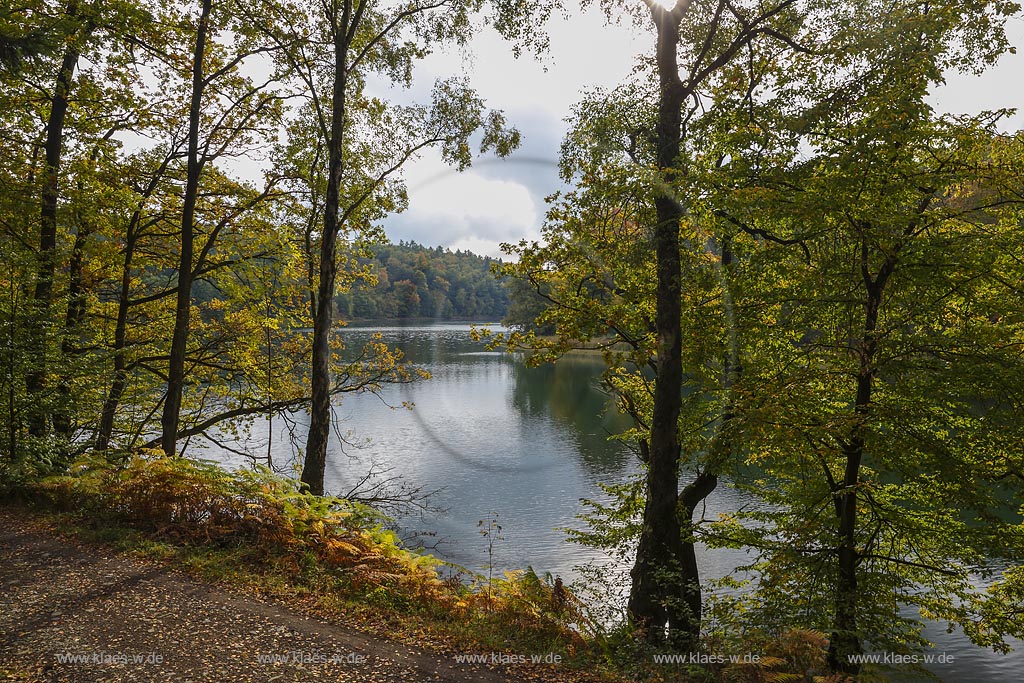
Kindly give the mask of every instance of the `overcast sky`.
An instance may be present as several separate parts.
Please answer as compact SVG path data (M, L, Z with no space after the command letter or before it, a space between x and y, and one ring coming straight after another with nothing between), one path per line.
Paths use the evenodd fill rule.
M594 8L570 22L557 18L550 23L551 53L540 63L527 55L515 60L507 44L491 31L483 31L472 41L470 60L458 50L432 55L417 68L412 98L423 100L435 79L463 72L491 108L501 109L524 136L521 148L506 160L484 159L460 174L446 167L435 154L428 154L408 166L406 173L410 202L408 211L385 220L386 231L391 241L412 240L430 246L440 245L500 257L499 243L538 238L545 210L544 197L561 187L557 172L558 147L566 129L564 120L583 90L596 86L611 87L625 79L633 66L633 55L652 49L653 33L636 32L627 25L609 26ZM947 84L935 92L932 103L940 112L971 113L1004 107L1024 108L1024 18L1014 18L1007 27L1012 42L1020 54L1004 56L998 65L980 77L948 74ZM1009 130L1024 128L1024 113L1019 113L1004 125Z

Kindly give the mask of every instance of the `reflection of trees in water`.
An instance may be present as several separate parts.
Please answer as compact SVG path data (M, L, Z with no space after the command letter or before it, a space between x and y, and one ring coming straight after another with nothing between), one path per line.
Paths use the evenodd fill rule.
M431 383L459 385L465 381L466 394L459 397L462 402L471 401L472 392L493 381L493 390L498 391L510 374L511 410L517 411L529 420L550 420L564 429L564 437L577 444L581 463L590 474L615 481L631 463L632 457L624 445L607 440L609 435L619 433L632 426L628 418L619 413L599 387L603 363L599 356L585 353L569 353L554 364L545 364L537 368L525 368L524 359L501 351L487 352L484 345L469 339L468 327L454 326L450 328L423 323L389 325L382 331L388 344L403 351L408 361L423 364L434 376L424 384L398 387L399 400L416 400L425 410ZM371 325L361 326L353 325L343 331L353 349L379 328ZM468 404L463 408L471 413L475 406Z
M631 426L629 419L618 411L608 396L600 390L600 376L604 367L601 358L582 353L569 353L553 364L546 364L531 369L517 359L513 364L512 402L514 407L527 416L548 417L568 427L578 440L580 459L590 472L599 473L619 472L627 466L631 457L624 444L608 440L609 435L620 433Z
M450 364L473 362L492 362L494 358L488 358L489 354L479 356L475 354L484 350L484 346L469 339L469 326L448 328L439 326L433 327L431 322L419 322L406 325L390 323L380 326L366 324L352 325L341 330L349 348L358 348L375 333L379 331L383 334L384 340L389 346L402 351L406 359L412 362L437 368Z

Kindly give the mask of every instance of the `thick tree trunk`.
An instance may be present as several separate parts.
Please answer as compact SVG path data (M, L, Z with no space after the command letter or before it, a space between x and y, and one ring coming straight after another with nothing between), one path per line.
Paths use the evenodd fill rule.
M203 162L199 153L199 128L204 87L203 63L207 39L212 0L202 0L202 8L197 29L192 71L192 91L190 107L187 173L181 227L181 248L179 261L175 320L169 357L167 389L161 423L162 427L161 446L166 455L176 455L177 436L185 378L185 365L189 332L192 297L195 208Z
M856 495L852 492L843 494L836 499L836 506L839 523L838 576L835 591L835 614L828 652L829 667L835 672L857 673L861 666L850 658L863 652L860 635L857 629L857 574L858 554L855 542L856 522ZM849 456L848 466L857 469L860 456ZM853 448L862 449L862 444L858 444Z
M846 459L846 467L841 491L835 498L839 542L837 550L838 572L835 594L835 613L828 653L829 666L834 672L857 673L861 665L850 658L863 652L857 619L857 603L858 599L857 568L859 556L856 544L857 516L857 495L856 488L859 481L859 470L864 450L864 442L861 433L862 426L857 424L844 452ZM864 418L871 399L872 377L869 366L870 360L865 354L858 380L855 410L859 417Z
M681 405L682 364L681 359L681 282L679 232L682 208L665 190L660 190L655 200L658 224L655 228L657 285L656 295L657 371L651 427L642 532L633 569L628 611L634 623L652 643L662 640L668 626L670 640L680 648L692 650L696 647L700 624L700 594L692 543L688 552L682 540L678 507L678 469L680 456L678 421ZM679 18L656 8L653 12L658 31L657 60L660 82L657 131L657 159L667 185L671 183L672 170L678 163L682 132L683 87L679 80L677 60Z
M324 221L320 244L319 280L314 305L311 375L311 405L310 422L301 481L313 495L323 495L327 453L331 424L330 336L333 323L333 311L337 269L337 241L340 228L340 189L344 164L343 154L347 79L346 64L348 45L349 4L346 2L346 11L340 27L335 26L335 73L332 95L332 117L331 138L328 151L328 181L325 203Z
M48 402L44 397L48 367L47 352L56 264L57 211L59 200L59 177L63 146L63 135L68 105L68 98L74 73L80 57L78 37L71 35L68 41L57 77L48 120L44 145L45 165L42 187L37 272L32 307L34 317L32 347L35 351L33 367L26 377L26 388L29 395L29 403L34 406L28 416L29 432L39 438L47 434L49 427ZM74 18L77 14L77 4L72 1L67 10L68 17ZM91 27L83 30L88 33Z
M332 210L330 206L332 191L329 184L327 214L334 216L325 220L325 228L321 243L319 281L315 310L313 332L311 378L311 406L310 423L301 480L313 495L323 495L327 450L330 435L331 417L330 334L333 323L333 295L336 273L337 206ZM337 187L332 190L337 202ZM332 169L332 184L334 174Z
M857 674L861 667L850 658L863 652L862 640L858 627L857 611L858 595L857 569L861 558L856 545L857 519L857 503L860 468L864 454L864 428L869 416L875 373L874 360L877 347L877 325L885 285L896 265L895 257L890 257L884 262L876 276L872 278L868 269L869 244L863 242L861 252L861 268L863 281L866 291L865 306L865 327L859 350L859 366L854 409L856 420L843 451L846 462L843 480L835 494L835 510L838 526L838 545L837 549L838 573L835 589L835 614L828 652L828 662L832 671Z

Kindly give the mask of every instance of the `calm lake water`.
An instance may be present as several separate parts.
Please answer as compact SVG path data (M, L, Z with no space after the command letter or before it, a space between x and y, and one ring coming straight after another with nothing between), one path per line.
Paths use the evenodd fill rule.
M610 410L596 380L603 366L599 356L576 352L554 365L526 369L521 358L487 350L469 338L470 325L442 323L376 327L346 327L342 332L349 348L357 348L376 331L433 375L429 381L388 387L379 395L346 396L337 406L338 430L330 451L325 485L333 493L346 493L371 467L392 469L389 476L400 476L406 484L436 492L429 501L434 510L400 516L396 521L405 535L426 532L420 542L437 547L431 553L479 573L488 563L488 541L480 533L479 522L495 519L502 529L492 548L495 570L531 567L570 579L578 577L574 567L586 562L611 563L602 553L566 542L564 528L579 528L580 498L605 499L598 483L622 482L637 471L637 459L625 446L606 437L628 426L628 419ZM1005 657L973 646L957 633L947 635L943 626L931 624L925 633L936 645L934 652L954 655L955 663L933 668L943 681L993 683L1021 680L1024 674L1024 649ZM239 445L265 456L269 445L276 466L294 462L296 445L304 446L306 414L296 414L291 421L257 422ZM743 551L715 550L699 554L704 579L723 577L751 558ZM753 502L744 494L721 484L708 500L706 516L710 518ZM239 467L248 461L236 454L209 452L205 455ZM401 407L403 403L415 404L412 410Z

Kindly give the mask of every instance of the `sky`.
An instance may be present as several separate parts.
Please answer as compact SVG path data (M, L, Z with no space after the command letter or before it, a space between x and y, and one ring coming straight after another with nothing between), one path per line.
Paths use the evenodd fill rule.
M515 59L507 43L491 30L480 31L470 44L468 55L457 49L433 54L417 67L413 89L402 97L423 100L435 78L464 73L490 108L504 110L509 122L522 132L522 146L508 159L482 158L461 174L445 166L436 153L427 153L406 168L405 176L409 194L409 209L384 220L385 231L392 241L411 240L426 245L468 250L494 257L503 257L499 243L538 239L545 211L545 197L563 187L557 172L558 149L566 130L565 120L584 90L597 86L609 88L626 79L633 66L633 56L653 48L653 33L634 30L626 20L620 25L608 25L599 10L592 8L567 20L557 16L549 25L551 51L540 62L528 55ZM1016 17L1008 23L1008 35L1019 54L1005 54L997 65L980 76L951 73L946 76L947 83L934 91L931 104L940 112L967 114L1004 107L1024 108L1024 18ZM1024 111L1005 121L1004 130L1024 129Z
M468 55L456 48L433 54L417 66L412 97L423 99L436 78L463 73L490 108L503 110L509 122L523 134L520 147L507 159L488 157L475 161L471 168L460 173L443 164L436 153L428 153L407 168L405 174L410 200L408 211L388 218L383 224L392 241L411 240L431 246L440 245L501 258L500 243L539 238L546 197L563 186L558 175L558 150L566 129L565 120L585 89L597 86L610 87L626 79L633 66L633 56L648 49L652 37L633 32L627 25L607 25L601 12L593 7L569 20L555 16L549 24L550 51L539 60L527 54L515 59L508 43L490 28L479 33L468 47Z

